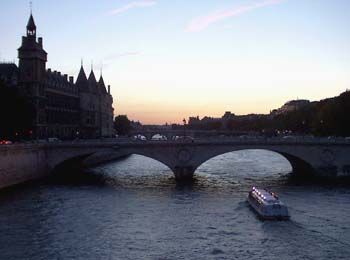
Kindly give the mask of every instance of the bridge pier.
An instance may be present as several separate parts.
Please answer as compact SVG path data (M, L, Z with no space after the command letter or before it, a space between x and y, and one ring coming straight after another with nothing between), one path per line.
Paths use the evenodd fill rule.
M191 182L193 181L194 171L195 171L194 167L190 166L176 166L174 170L173 170L175 177L176 181L183 182Z

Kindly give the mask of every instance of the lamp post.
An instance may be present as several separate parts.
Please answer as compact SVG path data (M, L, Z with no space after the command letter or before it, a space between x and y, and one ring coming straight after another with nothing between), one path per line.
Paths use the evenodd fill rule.
M29 130L29 137L32 142L33 139L33 130Z
M186 119L183 119L184 129L184 138L186 135Z

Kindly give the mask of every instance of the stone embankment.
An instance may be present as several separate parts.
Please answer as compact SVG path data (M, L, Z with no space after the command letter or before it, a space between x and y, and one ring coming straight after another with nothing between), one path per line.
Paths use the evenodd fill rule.
M0 189L26 182L42 178L47 176L51 173L53 169L51 164L52 158L55 153L51 148L51 145L47 144L17 144L13 145L0 146ZM105 162L112 161L124 156L124 154L109 152L99 152L87 157L81 162L81 166L86 167L91 167Z

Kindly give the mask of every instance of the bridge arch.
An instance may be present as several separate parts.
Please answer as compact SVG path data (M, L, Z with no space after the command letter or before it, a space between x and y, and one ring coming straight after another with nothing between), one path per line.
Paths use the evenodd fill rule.
M86 153L88 154L84 154L71 157L65 159L59 162L57 162L57 164L53 166L51 171L54 173L54 172L63 170L69 168L73 168L80 167L84 161L86 159L92 155L94 153Z
M153 155L145 152L139 151L133 151L128 154L128 156L133 155L137 155L142 156L146 158L151 159L158 162L166 167L171 171L173 171L173 167L170 165L168 161L164 160L158 156Z
M88 167L92 167L99 164L104 163L116 161L124 157L132 155L137 155L154 160L163 165L171 171L175 170L170 163L165 159L168 157L162 157L163 154L155 153L151 151L147 150L129 149L120 150L108 149L91 149L89 150L80 150L71 152L57 153L52 154L48 167L49 172L54 173L59 171L73 168L74 169Z
M148 153L145 153L141 151L134 151L129 153L128 152L127 156L134 155L138 155L157 162L164 166L171 171L173 171L173 169L170 164L166 161L156 156L153 156Z
M233 152L252 150L268 151L280 155L288 161L292 169L291 175L295 176L306 177L311 176L314 172L314 170L312 166L308 162L297 156L291 154L287 152L276 150L278 149L257 148L253 149L255 148L248 147L250 148L238 148L226 149L223 151L212 152L207 156L203 156L203 158L194 168L194 174L198 169L199 167L210 160L219 156Z

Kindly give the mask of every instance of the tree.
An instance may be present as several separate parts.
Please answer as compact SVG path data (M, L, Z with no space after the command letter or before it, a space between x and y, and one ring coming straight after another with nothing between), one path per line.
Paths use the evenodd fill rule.
M114 129L117 131L118 135L127 135L130 131L132 127L131 128L131 123L127 116L128 115L120 115L116 117L115 118L114 125Z
M32 123L35 116L35 110L33 105L24 97L19 94L17 88L7 86L5 82L0 81L0 138L13 139L11 140L20 139L24 139L29 136L29 132L32 128Z

